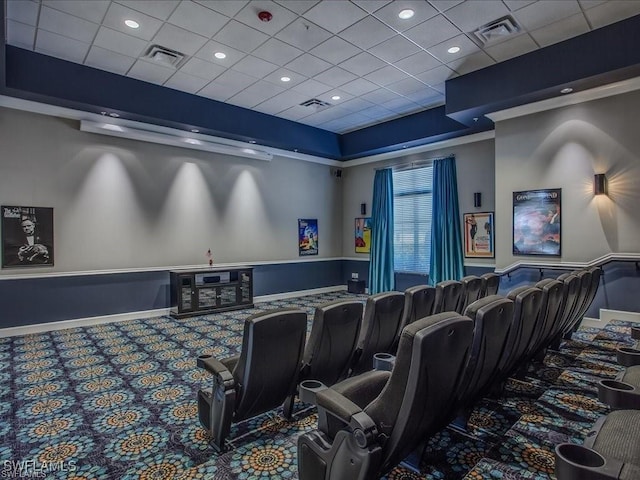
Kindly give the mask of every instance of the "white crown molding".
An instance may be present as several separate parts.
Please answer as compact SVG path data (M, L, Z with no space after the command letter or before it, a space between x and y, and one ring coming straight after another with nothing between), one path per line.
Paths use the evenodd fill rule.
M633 78L597 87L590 89L548 99L498 111L485 114L485 116L491 119L494 123L519 117L577 104L630 92L640 89L640 77Z

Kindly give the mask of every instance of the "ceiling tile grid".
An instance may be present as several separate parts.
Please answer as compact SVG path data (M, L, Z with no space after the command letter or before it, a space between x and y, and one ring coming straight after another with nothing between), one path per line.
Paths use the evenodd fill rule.
M640 0L233 0L6 0L8 44L92 67L340 133L344 133L443 104L445 80L513 58L640 13ZM496 28L486 44L473 31L508 15L518 28L511 36ZM299 105L313 98L329 104L316 109ZM149 53L154 45L168 49L150 58ZM400 11L411 9L414 15L401 19Z

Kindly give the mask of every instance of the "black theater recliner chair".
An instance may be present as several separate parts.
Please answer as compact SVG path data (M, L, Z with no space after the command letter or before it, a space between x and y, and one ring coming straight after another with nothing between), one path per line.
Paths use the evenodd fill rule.
M484 281L483 291L481 296L487 296L494 295L498 294L500 282L500 275L491 272L482 275L481 277Z
M331 388L318 391L315 399L318 409L318 430L303 434L298 441L298 467L300 480L370 480L378 478L405 458L426 438L445 426L450 419L453 395L462 375L473 330L472 321L453 312L447 312L418 320L404 328L402 333L393 372L373 371L343 381Z
M363 309L362 302L355 300L341 300L316 307L311 332L305 348L298 382L310 379L319 381L326 385L330 386L347 377L356 351L362 321ZM292 410L294 399L293 395L287 399L285 405L288 410Z
M600 418L586 437L583 445L571 443L561 443L555 447L555 472L557 480L635 480L640 479L640 443L638 439L640 432L640 410L618 410Z
M432 314L435 301L435 287L426 285L418 285L406 289L404 293L405 299L403 317L400 330L406 326L414 322L419 319L424 318Z
M283 404L286 398L295 392L306 338L307 316L306 312L296 309L270 311L254 315L245 320L242 348L240 355L218 360L209 355L200 356L197 361L198 367L205 369L213 375L213 388L209 390L198 390L198 410L200 423L211 434L211 444L217 451L224 451L226 439L230 431L231 423L247 419L276 408ZM285 409L284 414L288 419L291 414L290 409Z
M358 374L373 369L373 356L377 353L393 353L396 344L403 315L405 298L403 293L394 291L380 293L370 296L367 300L365 307L363 321L356 356L351 374Z
M466 316L474 321L474 331L471 349L464 372L464 376L457 393L455 403L459 413L454 425L465 428L472 406L478 398L489 391L497 383L499 375L498 367L506 356L510 354L512 345L507 345L507 340L512 324L514 309L513 301L499 295L493 295L479 300L470 305L465 312Z
M462 314L464 314L465 309L472 303L481 298L485 287L485 281L480 277L471 275L463 277L460 281L463 286L463 291L456 311Z
M463 294L463 286L461 282L454 280L446 280L436 284L436 295L433 313L438 313L452 311L457 311L460 303L460 299Z

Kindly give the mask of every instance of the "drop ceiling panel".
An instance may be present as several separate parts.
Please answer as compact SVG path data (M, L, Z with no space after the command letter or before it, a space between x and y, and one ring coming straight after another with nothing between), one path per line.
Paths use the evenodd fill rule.
M11 20L7 20L7 41L12 45L28 49L33 49L35 37L36 27Z
M85 63L89 66L122 75L126 74L136 60L135 58L117 53L94 45L89 51Z
M40 21L39 26L43 29L52 32L64 32L64 36L89 44L92 42L99 28L98 24L81 19L60 11L46 7L42 7L40 15Z
M437 15L438 11L426 1L417 0L396 0L389 3L379 10L375 11L374 16L397 31L402 32L407 30ZM398 14L404 9L410 9L414 11L413 17L405 20L399 18Z
M383 60L390 63L400 60L420 51L419 47L402 36L400 35L396 35L390 39L369 49L369 52Z
M195 94L210 82L206 79L185 73L182 71L177 71L165 82L164 86L189 93Z
M313 77L321 72L331 68L332 64L310 54L303 54L286 65L285 68L307 77Z
M345 29L365 17L367 13L356 5L347 1L324 1L319 3L303 14L304 17L323 28L335 34Z
M305 52L309 50L330 38L332 34L326 30L319 27L307 20L302 18L298 18L276 34L275 37L280 40Z
M269 36L261 32L234 20L230 20L213 38L214 40L244 52L248 54L268 40Z
M608 0L608 1L585 11L587 18L592 25L593 28L599 28L640 13L640 1L612 0Z
M164 21L167 20L180 3L180 0L116 0L121 4L125 6Z
M331 86L334 87L339 87L339 86L359 78L355 75L339 67L333 67L319 74L314 77L316 80Z
M275 38L271 38L259 47L254 50L253 54L263 59L280 66L284 66L304 53L303 51L287 44Z
M207 83L225 71L227 69L223 67L196 57L192 57L180 68L181 72L191 76L195 76L207 80Z
M396 32L372 16L368 16L358 22L340 33L341 37L356 46L364 50L387 40L396 35Z
M152 39L163 25L162 21L129 8L113 2L108 9L102 24L114 30L148 41ZM133 20L139 23L139 28L131 28L125 25L125 20Z
M299 15L303 14L317 4L319 0L278 0L275 2Z
M111 2L107 0L77 1L79 0L43 0L42 5L57 9L83 19L100 24L103 20L107 10Z
M490 47L485 48L485 50L492 58L498 62L504 61L514 57L528 53L537 49L537 45L529 34L526 33L516 36L511 39Z
M440 61L426 51L421 51L417 53L394 63L396 67L411 75L416 75L425 71L441 65Z
M310 53L332 64L338 64L349 58L354 56L362 51L339 37L334 36L311 50Z
M365 76L364 78L380 86L384 86L406 78L406 73L390 65L384 67Z
M214 41L208 41L195 55L196 57L206 61L211 62L223 68L229 68L246 56L245 53ZM222 52L227 56L223 59L218 59L213 55L217 52Z
M38 21L39 4L35 2L22 0L7 0L6 9L7 18L13 20L32 26L36 26Z
M559 21L545 26L530 33L537 44L543 47L580 35L589 31L589 26L583 13L580 13Z
M340 66L344 69L359 76L363 76L385 66L387 63L367 52L362 52L340 63Z
M582 12L577 0L564 0L560 2L553 0L540 0L516 11L513 15L521 25L528 30L534 30L567 17L574 15Z
M78 63L82 63L89 49L90 45L70 38L43 30L39 30L36 41L36 51L43 53L48 54L74 62Z
M167 22L208 38L213 37L229 20L229 18L199 4L192 2L181 2L169 18Z
M94 41L94 45L125 55L130 55L134 57L139 57L143 52L148 44L145 41L122 33L105 27L100 27L98 32Z
M416 26L405 32L405 35L411 40L424 49L431 47L456 36L462 32L458 28L442 15L439 15Z

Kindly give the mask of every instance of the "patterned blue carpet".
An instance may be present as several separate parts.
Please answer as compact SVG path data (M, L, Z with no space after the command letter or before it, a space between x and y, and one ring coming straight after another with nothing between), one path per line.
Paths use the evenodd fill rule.
M293 420L288 423L277 410L233 426L230 438L234 448L221 455L215 454L197 420L196 391L211 384L211 376L196 367L196 356L206 353L222 358L239 352L244 317L259 311L284 307L302 307L311 315L316 305L352 295L338 292L259 304L255 309L177 320L167 316L0 339L0 477L5 478L124 479L297 479L296 444L299 435L316 427L315 409L298 402ZM509 381L506 394L500 399L485 399L475 407L467 433L448 428L431 439L418 473L399 465L385 479L490 479L553 478L553 445L563 441L580 442L597 417L608 410L597 401L596 380L613 377L621 369L615 363L615 347L630 343L628 323L614 322L600 332L582 329L557 352L550 352L541 366L526 379Z

